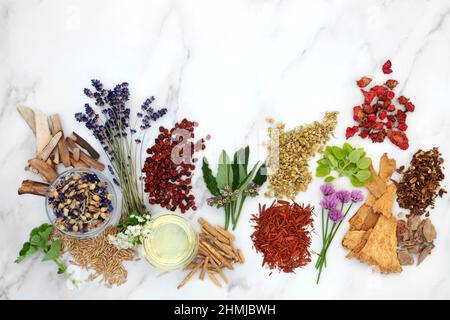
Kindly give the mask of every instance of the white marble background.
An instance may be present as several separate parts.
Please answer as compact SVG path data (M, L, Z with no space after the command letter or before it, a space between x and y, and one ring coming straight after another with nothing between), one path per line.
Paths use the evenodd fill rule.
M393 61L394 77L400 81L399 90L416 102L417 110L409 119L411 146L405 153L387 143L378 146L355 138L352 142L365 148L375 160L385 151L397 158L399 164L406 164L417 149L439 146L445 158L450 162L450 115L448 97L450 90L450 0L383 1L205 0L192 1L142 0L61 1L57 0L0 0L0 155L1 176L0 211L0 298L119 299L233 299L387 298L450 298L450 231L449 196L439 200L431 216L439 234L433 254L419 267L408 267L399 275L383 276L373 272L367 266L345 258L345 251L339 244L346 227L341 229L328 258L329 264L318 287L315 283L316 273L313 264L295 274L272 274L261 268L262 258L253 251L250 237L251 229L248 219L257 209L257 201L270 202L262 198L247 202L237 232L238 244L246 252L248 262L229 274L230 284L221 290L208 282L193 280L179 292L175 287L186 273L176 272L162 276L143 261L128 265L129 277L127 284L115 289L107 289L96 283L86 284L79 290L70 289L51 263L41 263L38 257L19 265L12 263L31 228L46 221L43 198L16 195L20 181L32 175L22 169L34 151L34 137L16 111L17 105L24 104L48 113L61 113L66 131L77 130L85 137L92 138L74 119L73 115L87 101L81 92L91 78L100 78L108 87L124 80L130 82L132 101L136 106L149 95L156 95L158 104L169 107L169 114L162 123L169 126L186 116L200 122L199 133L213 136L204 155L215 160L221 148L233 149L250 142L254 151L252 159L264 159L265 117L272 117L285 122L290 127L319 119L326 110L340 110L340 122L333 142L343 143L345 126L352 123L350 109L362 99L353 82L363 74L381 78L380 66L388 57ZM196 174L195 192L200 203L198 213L188 215L192 218L201 216L218 223L224 218L221 212L204 204L206 195L201 176ZM315 180L307 193L299 195L297 200L318 205L320 180ZM313 248L319 250L319 237L315 236Z

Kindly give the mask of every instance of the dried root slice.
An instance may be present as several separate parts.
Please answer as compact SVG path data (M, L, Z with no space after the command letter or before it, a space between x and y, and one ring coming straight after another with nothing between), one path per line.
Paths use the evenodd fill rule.
M58 174L54 167L48 164L44 161L40 159L34 158L36 159L29 160L29 164L33 169L37 170L42 177L48 182L50 183L56 178Z
M32 131L35 136L36 134L35 115L33 110L30 108L26 106L19 106L17 109L19 113L20 113L22 117L28 125Z
M47 144L48 144L52 137L50 130L48 119L46 115L39 111L34 111L35 119L36 141L36 154L37 154L42 151Z
M76 133L77 132L72 132L72 134L70 137L71 141L72 140L78 145L87 151L90 156L94 159L98 159L100 156L98 152L83 138Z
M97 160L93 158L83 151L78 148L76 143L71 139L70 138L66 138L66 142L68 146L72 152L73 154L74 152L75 148L76 149L80 150L75 152L79 153L78 158L79 156L79 161L81 161L85 163L88 167L96 169L100 171L104 171L105 165Z
M23 180L22 184L18 190L18 194L20 195L25 194L30 194L42 196L45 196L47 192L49 185L50 184L29 180Z
M228 283L228 279L225 274L223 268L234 270L233 263L244 263L245 259L242 250L234 248L232 243L235 238L231 233L219 227L214 227L204 220L201 217L198 221L202 226L202 230L199 236L199 251L195 260L185 268L192 270L177 288L180 288L188 282L197 271L200 271L199 279L204 280L207 273L212 282L222 288L222 284L218 278L219 276L224 283Z
M52 123L52 131L54 135L57 132L61 132L62 136L58 143L58 148L59 158L65 167L70 167L71 165L69 151L65 141L64 134L59 115L55 114L50 116L50 119Z

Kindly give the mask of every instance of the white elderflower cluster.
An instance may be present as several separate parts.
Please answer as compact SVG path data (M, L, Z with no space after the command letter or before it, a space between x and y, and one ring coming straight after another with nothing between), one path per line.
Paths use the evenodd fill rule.
M150 222L151 216L147 215L144 217L134 215L130 215L128 221L132 221L136 224L127 225L125 229L116 235L108 235L108 242L112 245L121 250L126 249L130 249L137 245L141 243L142 237L148 236L149 231L144 228L146 223Z

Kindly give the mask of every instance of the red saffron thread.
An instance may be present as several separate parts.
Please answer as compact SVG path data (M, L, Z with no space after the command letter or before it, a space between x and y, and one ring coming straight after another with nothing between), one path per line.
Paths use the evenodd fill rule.
M262 266L266 265L271 269L277 269L287 273L294 272L294 269L306 266L311 260L311 254L309 250L311 243L311 234L313 231L313 207L309 205L300 205L294 202L279 200L273 202L269 208L259 205L259 215L252 215L251 219L254 223L254 231L251 237L257 252L261 252L264 257Z

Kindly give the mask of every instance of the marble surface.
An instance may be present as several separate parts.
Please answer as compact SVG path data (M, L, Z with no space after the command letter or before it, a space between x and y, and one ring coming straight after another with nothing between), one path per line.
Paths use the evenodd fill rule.
M0 219L0 299L95 299L240 299L383 298L390 299L409 298L450 298L450 233L449 196L439 199L431 217L439 234L433 254L419 267L408 267L399 275L382 276L356 261L348 261L337 239L328 256L329 265L319 286L315 285L316 271L312 264L294 274L271 274L261 267L262 258L251 248L249 216L256 211L258 202L271 202L263 197L247 202L237 230L238 245L244 249L248 262L229 274L230 284L221 289L208 282L192 281L182 290L175 289L186 273L177 272L161 275L144 261L128 264L129 281L121 287L108 290L97 283L84 284L80 289L72 289L63 278L56 275L55 267L36 258L19 265L12 263L31 228L46 221L43 198L17 195L17 188L22 180L33 176L23 170L26 160L33 156L34 137L16 111L18 105L24 104L47 113L60 113L65 130L76 130L94 142L88 132L74 120L73 115L87 101L81 92L91 78L100 78L108 87L125 80L130 83L133 105L138 106L148 95L155 95L159 105L168 107L170 113L161 123L168 126L185 117L199 121L199 134L211 134L212 138L204 154L214 160L222 147L231 150L249 143L254 151L251 160L264 159L265 118L272 117L291 127L321 118L326 109L340 111L339 125L333 143L343 143L345 126L351 123L351 107L360 102L360 94L353 81L366 74L381 80L380 64L389 57L394 63L394 78L400 80L399 91L414 99L418 110L409 118L411 146L408 151L400 151L389 143L377 145L357 139L351 140L355 145L364 146L375 160L386 151L397 158L399 164L407 165L412 154L419 148L439 147L446 159L450 162L450 111L447 100L450 87L450 2L433 0L397 1L309 1L277 0L177 1L155 0L150 1L0 0L0 164L1 168ZM199 173L195 177L194 190L199 202L199 211L187 215L193 219L201 216L221 224L223 213L204 204L207 194ZM320 180L315 179L307 192L299 195L296 200L318 205ZM314 236L313 249L319 250L319 236ZM341 239L347 227L343 227L336 238Z

